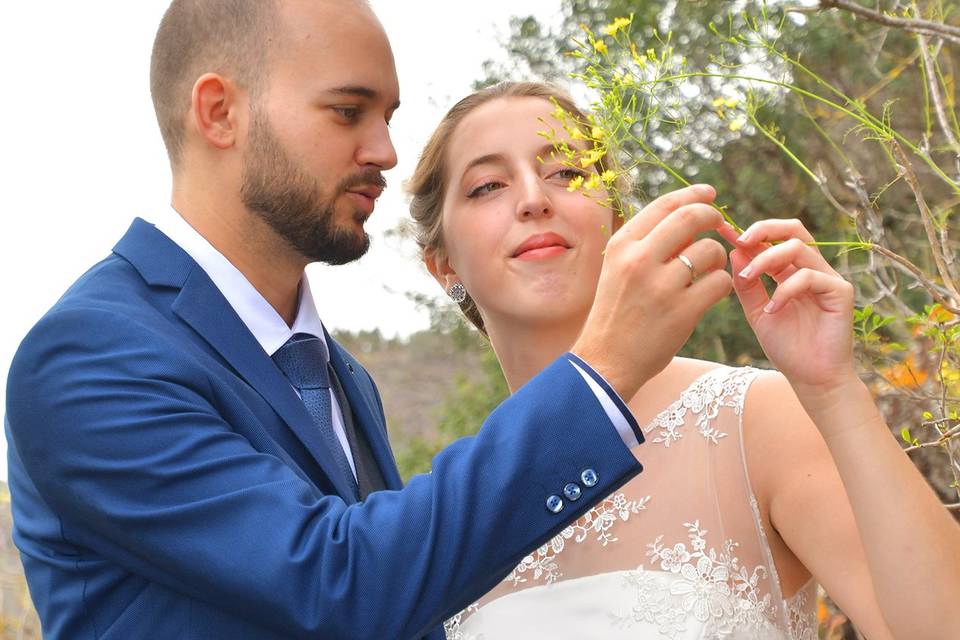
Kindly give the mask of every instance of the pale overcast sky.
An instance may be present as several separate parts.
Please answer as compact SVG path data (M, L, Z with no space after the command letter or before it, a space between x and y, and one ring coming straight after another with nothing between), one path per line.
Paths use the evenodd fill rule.
M169 202L170 178L166 157L153 114L148 85L149 55L155 31L167 0L97 0L93 2L58 0L51 2L5 2L0 5L0 183L3 187L0 223L0 265L4 310L0 318L0 388L5 392L8 365L23 335L81 273L108 253L136 215L150 219L151 213ZM470 90L471 83L482 75L482 61L503 55L499 41L506 37L510 15L534 14L548 22L555 18L560 0L486 0L482 3L432 0L372 0L393 45L401 86L402 105L391 126L400 166L386 174L390 184L368 225L375 246L361 262L342 267L311 266L308 272L322 319L330 328L380 329L388 335L405 335L427 326L427 320L402 294L409 290L436 292L436 285L413 258L409 249L382 238L407 213L400 183L411 174L421 146L446 109ZM0 477L6 478L6 451L0 451Z

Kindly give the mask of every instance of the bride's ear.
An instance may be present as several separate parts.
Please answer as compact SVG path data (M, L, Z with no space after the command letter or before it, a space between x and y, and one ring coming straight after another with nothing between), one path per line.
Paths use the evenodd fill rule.
M424 252L423 260L427 269L437 282L440 284L444 291L448 291L459 279L455 271L451 265L447 256L443 250L438 248L431 248Z

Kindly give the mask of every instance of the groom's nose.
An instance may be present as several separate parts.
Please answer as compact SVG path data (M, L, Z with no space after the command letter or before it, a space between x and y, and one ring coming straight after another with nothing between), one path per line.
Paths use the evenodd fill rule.
M388 170L396 166L398 161L396 151L389 134L389 128L385 122L374 127L365 137L357 151L356 160L362 167L375 166L383 170Z

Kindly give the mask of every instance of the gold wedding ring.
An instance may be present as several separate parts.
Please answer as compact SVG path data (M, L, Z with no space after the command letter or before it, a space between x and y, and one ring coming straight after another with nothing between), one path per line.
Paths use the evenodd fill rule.
M678 254L677 259L689 269L691 282L695 280L697 273L692 261L683 254Z

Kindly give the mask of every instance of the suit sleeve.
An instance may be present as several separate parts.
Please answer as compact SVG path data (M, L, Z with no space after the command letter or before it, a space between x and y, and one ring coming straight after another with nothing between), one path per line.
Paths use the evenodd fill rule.
M562 357L501 405L484 423L476 436L456 442L433 459L433 472L413 478L403 490L378 492L360 504L348 506L337 496L322 494L276 457L257 451L222 418L215 405L210 372L154 331L116 314L67 309L47 317L28 336L14 360L8 382L8 419L14 445L39 493L61 517L64 538L91 549L132 572L241 616L267 622L286 635L304 638L410 638L429 630L494 586L518 561L642 470L579 372ZM600 481L583 489L583 497L554 514L545 504L590 468Z

